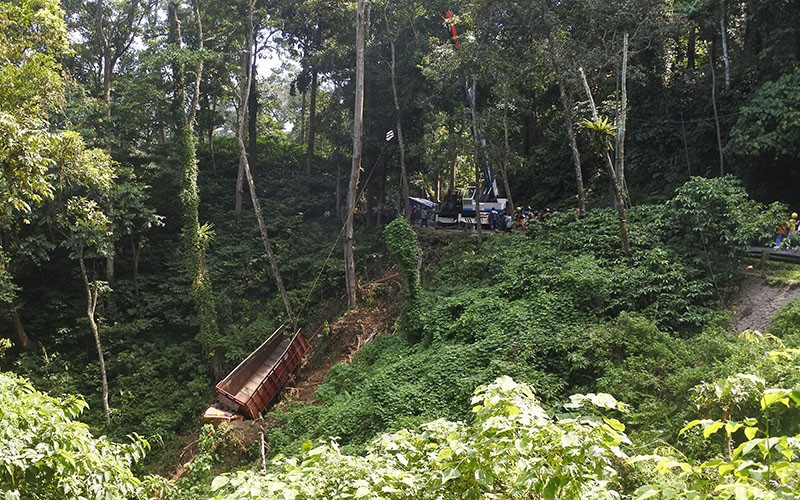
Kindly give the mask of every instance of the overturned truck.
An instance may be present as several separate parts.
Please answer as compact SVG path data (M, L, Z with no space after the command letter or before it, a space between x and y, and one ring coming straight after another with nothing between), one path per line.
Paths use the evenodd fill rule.
M263 343L216 385L216 402L204 413L204 420L212 422L236 420L243 417L257 418L281 392L290 376L298 367L303 357L309 349L309 345L299 330L288 336L286 325L282 325Z

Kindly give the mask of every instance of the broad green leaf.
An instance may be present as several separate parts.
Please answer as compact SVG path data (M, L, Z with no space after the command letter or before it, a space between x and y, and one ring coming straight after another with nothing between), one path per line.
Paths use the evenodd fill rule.
M725 424L721 421L715 421L703 429L703 437L707 439L713 434L722 428Z
M711 421L708 420L695 420L688 422L679 432L680 436L686 432L686 431L694 427L701 425L706 425L704 424Z
M788 406L788 402L787 391L780 389L773 389L766 391L761 399L761 409L764 410L768 408L777 403L781 403Z
M725 424L725 430L728 435L731 435L742 427L744 425L738 422L732 422L730 421Z
M620 432L624 432L625 430L625 425L618 420L613 418L603 418L603 421L616 431Z
M646 485L639 488L633 493L634 497L634 500L644 500L648 498L651 498L660 494L661 490L650 485Z
M461 475L460 471L456 468L452 468L448 470L445 473L442 478L442 484L446 483L451 480L457 479L457 478L461 477Z
M217 476L212 480L211 487L212 491L216 491L230 484L230 479L226 476Z

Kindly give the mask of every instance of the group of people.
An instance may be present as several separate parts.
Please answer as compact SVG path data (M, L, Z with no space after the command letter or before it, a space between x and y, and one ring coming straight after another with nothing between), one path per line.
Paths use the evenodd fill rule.
M553 212L549 207L541 210L533 209L529 206L526 207L517 207L513 217L514 221L517 223L517 227L521 230L525 230L525 227L532 221L546 220Z
M519 230L525 230L527 225L534 221L545 220L554 212L548 208L541 210L533 209L530 206L526 207L519 207L512 213L508 207L501 211L494 208L489 213L488 218L489 228L491 232L502 231L510 231L515 227ZM466 231L469 226L465 226Z
M798 224L798 213L793 212L788 220L783 221L779 227L775 239L775 244L774 248L779 249L786 239L792 236L797 232Z
M420 227L429 227L428 222L431 215L431 211L428 207L424 206L419 207L413 206L411 210L411 217L410 217L412 226L416 225L418 220Z

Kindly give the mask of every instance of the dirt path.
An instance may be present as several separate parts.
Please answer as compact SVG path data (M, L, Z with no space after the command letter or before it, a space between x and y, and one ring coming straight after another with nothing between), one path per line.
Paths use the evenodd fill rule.
M314 394L317 388L333 365L342 362L349 362L352 356L379 334L385 334L392 331L400 309L400 301L396 300L401 291L399 280L396 273L390 273L361 287L361 295L368 297L363 303L339 317L335 322L322 324L310 340L312 351L305 365L298 375L296 383L290 391L292 400L311 404L315 399Z
M737 333L750 329L764 332L768 331L770 319L785 305L791 301L800 298L800 287L774 286L768 284L765 278L761 273L749 272L741 282L740 290L729 303L728 307L733 311L733 323Z

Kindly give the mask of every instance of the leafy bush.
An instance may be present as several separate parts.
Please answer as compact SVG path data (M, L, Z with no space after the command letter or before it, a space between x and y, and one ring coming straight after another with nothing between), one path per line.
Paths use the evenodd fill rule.
M680 188L673 199L668 203L668 221L666 241L683 257L684 261L709 272L713 279L716 273L723 281L729 279L736 267L738 257L743 249L752 243L769 241L785 208L778 204L765 207L749 198L741 181L731 176L711 179L694 177Z
M631 455L632 451L653 448L650 442L631 441L615 415L628 409L609 394L573 395L565 408L572 413L550 416L534 395L532 388L503 376L487 387L478 387L472 400L474 419L469 423L440 419L393 433L385 433L372 441L363 457L344 454L335 441L323 441L316 447L309 441L304 444L302 458L276 457L268 473L248 471L216 477L211 484L219 499L276 498L543 498L562 499L585 498L679 498L684 499L793 498L800 494L800 464L797 453L797 438L789 430L796 433L800 403L797 375L800 371L800 349L772 349L776 338L751 332L743 335L746 346L761 354L754 359L757 373L732 375L696 386L692 393L700 411L716 410L716 417L692 420L682 427L681 434L707 444L700 457L690 458L678 447L660 446L651 453ZM647 339L659 336L655 328L638 318L621 318L620 327L634 352L663 351L654 357L669 357L662 347L647 346ZM779 368L781 375L771 381L759 375ZM629 349L628 343L622 340L619 347Z
M419 341L419 313L420 273L419 268L420 251L417 241L416 234L405 218L397 218L387 225L384 231L384 238L390 253L399 269L403 281L405 292L405 301L399 324L401 330L405 332L410 341Z
M472 400L474 419L471 424L440 419L424 424L417 430L404 430L375 438L364 457L343 455L335 442L324 442L315 447L309 442L305 444L303 459L278 457L269 474L246 472L214 478L213 486L220 499L273 498L502 498L511 496L522 498L611 498L619 486L617 468L626 457L621 447L628 442L623 426L616 418L573 415L552 418L543 409L529 386L519 384L504 376L488 386L478 387ZM605 411L625 408L609 395L589 395L572 397L571 408L575 410L590 404Z
M8 373L0 373L0 443L0 492L6 499L46 499L79 498L111 499L128 498L148 498L165 485L164 481L156 478L138 479L131 470L132 465L142 459L149 448L148 442L139 436L132 436L127 444L116 444L104 437L94 438L86 425L75 420L86 407L84 400L78 397L58 399L36 391L26 380Z

